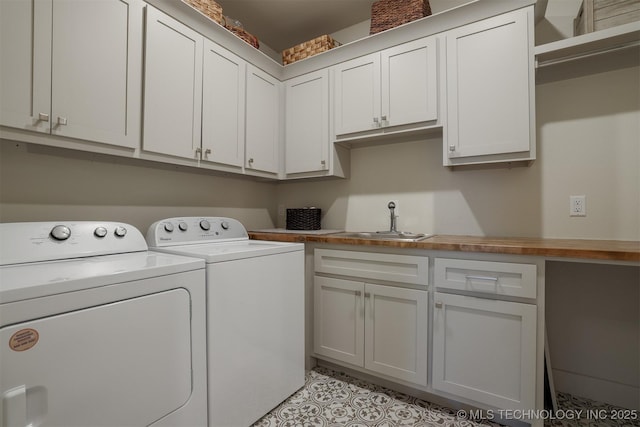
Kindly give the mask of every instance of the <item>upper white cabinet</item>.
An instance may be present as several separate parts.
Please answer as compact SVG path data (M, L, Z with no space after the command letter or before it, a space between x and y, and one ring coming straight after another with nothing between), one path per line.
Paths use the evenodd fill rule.
M271 174L279 173L280 157L280 111L281 105L280 101L281 83L275 78L254 66L249 64L247 68L246 97L246 138L245 165L247 173L258 172L265 172Z
M199 158L201 143L202 68L203 48L203 37L199 34L165 14L151 7L147 7L146 26L145 71L143 150L151 152L191 159Z
M535 146L533 32L533 7L528 7L471 24L446 32L447 108L447 123L445 128L443 158L444 165L450 166L462 164L499 162L535 159Z
M345 62L334 66L332 70L334 79L334 127L336 140L352 137L357 133L375 134L397 130L392 128L407 125L414 125L418 127L433 126L438 119L438 90L437 37L427 37Z
M232 53L207 39L204 40L202 115L202 152L203 160L213 162L242 167L244 162L245 118L245 86L246 62Z
M285 174L291 174L314 171L323 171L329 169L329 150L330 146L329 131L329 85L328 70L324 69L286 81L285 90L285 106L286 110L285 125Z
M332 176L344 177L348 175L350 159L349 150L341 146L333 144L330 138L330 111L329 72L326 68L285 81L285 131L284 135L285 149L285 178Z
M0 124L11 127L124 147L137 148L140 142L142 35L142 3L137 0L111 0L96 2L86 2L66 0L44 0L40 1L0 1L0 33L2 56L0 75Z

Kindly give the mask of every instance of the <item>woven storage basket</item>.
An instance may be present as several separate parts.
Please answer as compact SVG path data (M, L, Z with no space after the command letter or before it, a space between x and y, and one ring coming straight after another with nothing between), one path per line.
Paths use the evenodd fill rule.
M254 48L259 49L259 42L257 38L242 28L234 26L226 25L224 27L233 33L238 37L254 47Z
M321 208L295 208L286 210L286 229L293 230L319 230L321 227Z
M185 3L198 10L219 24L223 26L223 21L222 6L218 4L215 0L181 0Z
M431 10L429 0L377 0L372 5L370 34L375 34L382 31L431 15Z
M282 60L284 65L286 65L331 49L340 45L328 35L323 35L282 51Z

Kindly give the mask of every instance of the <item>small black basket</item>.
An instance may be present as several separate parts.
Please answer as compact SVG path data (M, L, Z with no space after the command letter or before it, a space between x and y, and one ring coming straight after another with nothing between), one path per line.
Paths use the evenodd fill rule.
M294 208L286 210L286 229L291 230L317 230L321 229L321 208L308 207L310 208Z

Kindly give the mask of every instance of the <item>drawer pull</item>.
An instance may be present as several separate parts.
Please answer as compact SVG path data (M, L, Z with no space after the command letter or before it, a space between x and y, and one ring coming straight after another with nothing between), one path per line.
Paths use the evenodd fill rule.
M499 279L498 277L488 276L470 275L466 275L465 278L467 281L472 280L479 280L492 281L497 283Z

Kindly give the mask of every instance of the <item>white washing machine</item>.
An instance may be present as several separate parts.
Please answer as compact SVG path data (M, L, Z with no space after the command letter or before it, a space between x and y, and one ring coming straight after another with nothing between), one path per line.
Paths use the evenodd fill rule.
M189 217L185 218L171 218L156 222L148 229L147 240L150 249L204 259L206 263L207 289L207 318L209 426L245 427L252 424L304 385L304 244L249 240L246 228L236 219L217 217Z
M1 426L80 426L84 427L109 426L207 426L205 270L203 260L148 251L143 235L131 225L112 222L71 222L0 223L0 422Z

